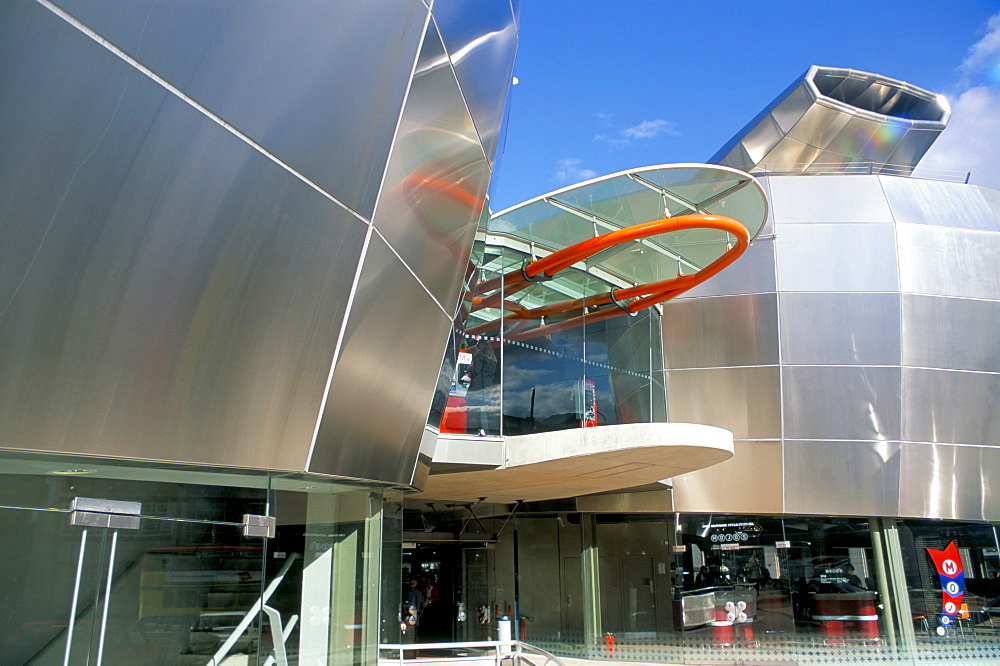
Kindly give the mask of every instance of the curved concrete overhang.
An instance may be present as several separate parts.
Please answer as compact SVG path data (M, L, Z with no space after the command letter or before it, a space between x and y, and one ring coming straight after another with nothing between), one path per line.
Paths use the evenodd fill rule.
M519 500L534 501L577 496L635 487L704 468L729 459L734 454L733 435L729 431L710 426L682 423L651 423L604 426L508 437L504 442L506 463L493 469L444 473L430 473L424 490L415 497L437 500L472 501L483 498L488 502L507 503Z

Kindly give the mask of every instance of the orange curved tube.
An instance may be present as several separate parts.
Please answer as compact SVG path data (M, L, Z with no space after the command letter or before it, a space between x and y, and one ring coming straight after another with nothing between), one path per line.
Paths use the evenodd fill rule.
M480 284L474 289L473 310L489 307L502 307L514 313L512 318L535 318L601 306L628 299L635 299L625 307L631 313L667 300L710 278L735 261L749 247L749 233L744 225L734 219L722 216L692 214L646 222L591 238L553 253L548 256L530 263L523 268ZM540 274L550 278L571 265L615 245L669 232L704 228L724 231L736 237L736 245L713 262L696 273L649 284L615 290L607 293L527 310L505 299L529 286ZM478 296L498 289L501 291L485 296Z
M550 334L582 324L585 318L596 321L627 313L634 314L640 310L668 300L707 280L735 261L749 247L749 234L745 226L731 218L714 215L691 214L661 219L638 224L594 237L555 252L518 269L479 284L472 288L466 298L467 312L496 307L509 312L506 318L521 321L510 329L511 339L526 339ZM507 299L523 290L542 276L546 279L578 262L616 245L656 235L689 229L717 229L733 235L738 242L712 263L693 274L644 285L640 285L531 309ZM403 185L412 194L422 191L442 194L465 207L479 210L485 204L484 200L467 191L461 184L432 177L412 174L403 180ZM574 312L581 314L531 329L524 330L528 320ZM493 328L494 322L487 322L468 330ZM621 302L632 298L626 306Z

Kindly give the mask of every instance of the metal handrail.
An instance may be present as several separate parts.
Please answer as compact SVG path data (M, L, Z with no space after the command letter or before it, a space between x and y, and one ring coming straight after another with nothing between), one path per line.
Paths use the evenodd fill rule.
M809 175L893 175L922 180L962 183L968 184L971 178L971 172L948 170L901 164L860 161L843 161L839 162L815 162L785 163L770 167L766 164L760 164L750 171L756 176Z
M493 653L494 663L498 666L506 660L511 660L516 665L521 663L523 652L542 657L546 660L540 664L531 663L535 666L545 666L551 663L557 666L566 666L559 658L543 649L517 640L508 640L504 641L445 642L437 643L379 644L379 652L398 652L398 659L393 658L391 663L397 663L401 666L426 661L426 658L405 658L405 652L417 653L422 650L448 650L479 649ZM435 660L459 663L464 661L481 660L487 655L477 656L443 657ZM380 662L390 663L388 659Z

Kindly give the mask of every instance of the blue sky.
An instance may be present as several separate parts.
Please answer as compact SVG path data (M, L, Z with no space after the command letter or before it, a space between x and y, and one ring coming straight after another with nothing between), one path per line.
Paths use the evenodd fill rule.
M626 168L665 163L705 161L747 122L813 64L875 72L947 95L954 111L949 126L923 162L929 167L972 172L972 182L1000 188L1000 0L792 2L671 2L664 0L522 0L520 41L515 71L519 83L511 89L507 136L492 189L491 207L497 211L563 186Z

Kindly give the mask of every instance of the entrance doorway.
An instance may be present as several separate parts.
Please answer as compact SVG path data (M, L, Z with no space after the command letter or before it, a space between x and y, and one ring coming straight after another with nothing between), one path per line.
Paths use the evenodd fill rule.
M488 640L493 619L493 605L491 599L491 560L488 548L481 543L473 545L442 541L404 542L402 562L402 586L404 598L411 586L410 581L415 579L426 600L416 631L416 642L442 642Z

